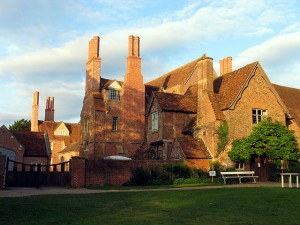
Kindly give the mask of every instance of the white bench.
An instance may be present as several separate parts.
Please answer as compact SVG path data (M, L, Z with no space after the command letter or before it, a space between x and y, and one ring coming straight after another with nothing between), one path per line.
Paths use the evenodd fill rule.
M254 176L255 171L232 171L230 172L221 172L222 177L224 180L224 184L226 184L226 179L234 178L239 179L239 182L242 183L241 180L243 178L252 178L255 183L256 183L256 178L258 178L258 176Z

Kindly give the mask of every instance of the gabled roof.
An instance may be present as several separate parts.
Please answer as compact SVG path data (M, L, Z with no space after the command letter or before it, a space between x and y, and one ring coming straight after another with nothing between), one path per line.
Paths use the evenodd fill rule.
M70 143L77 141L80 139L80 124L78 123L66 123L64 122L65 125L69 131L69 136L62 136L54 135L54 132L62 122L46 121L39 121L39 131L42 132L47 132L49 139L51 140L55 139L60 138L63 140L68 139L67 143L65 144L67 145Z
M178 112L195 113L197 112L197 99L194 98L190 96L187 96L175 94L160 92L154 92L153 94L153 98L155 98L160 108L164 111L174 111Z
M148 85L159 87L162 89L167 89L175 86L179 84L184 84L195 69L196 66L199 61L204 57L206 57L205 54L203 56L180 67L161 76L153 80L146 83Z
M273 84L273 86L285 105L288 109L292 117L295 118L296 121L299 126L300 124L300 89L292 88Z
M43 132L37 132L23 131L21 132L12 132L13 134L16 138L22 145L25 149L24 154L24 156L43 157L48 157L48 151L46 142L45 137Z
M238 96L243 90L245 84L249 77L253 74L254 70L257 65L258 62L254 62L243 67L230 73L228 73L215 79L214 82L214 93L216 94L221 110L227 109L230 108Z
M108 88L112 83L117 82L122 88L123 83L124 82L120 81L114 79L112 80L104 78L101 77L100 82L100 90Z
M186 159L206 159L211 158L211 157L202 139L198 140L191 137L180 137L182 138L177 138L177 142L178 142L184 154Z

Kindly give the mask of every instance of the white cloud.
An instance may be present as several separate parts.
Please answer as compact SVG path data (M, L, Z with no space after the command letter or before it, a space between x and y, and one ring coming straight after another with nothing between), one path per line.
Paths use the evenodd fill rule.
M102 77L122 79L125 74L125 69L127 53L128 35L133 34L141 37L142 70L146 81L200 56L205 52L210 56L217 58L219 54L234 55L244 49L234 61L234 65L242 66L253 61L260 60L268 75L277 71L288 72L294 76L290 79L297 79L296 74L300 71L299 64L299 35L300 27L297 17L297 1L256 1L242 0L230 1L224 0L202 1L190 0L180 9L175 10L165 5L175 1L143 1L99 0L87 1L29 0L25 2L20 0L7 1L0 5L0 60L0 94L9 93L8 100L0 100L0 108L7 107L5 111L11 111L12 118L16 118L12 112L19 112L20 116L31 115L32 92L38 89L41 93L41 105L47 95L54 95L56 104L56 116L65 120L78 117L81 109L84 91L83 82L85 78L85 64L87 57L88 40L95 35L101 35L100 55L102 59ZM157 13L153 10L155 6L166 7ZM0 123L8 116L2 114ZM217 55L209 55L213 50ZM270 80L278 79L278 74ZM19 15L17 21L15 15ZM279 33L274 37L270 36Z
M260 61L267 74L271 79L271 81L279 84L291 86L300 88L300 51L299 53L300 45L300 32L293 32L295 33L280 34L260 44L247 49L240 53L234 63L233 63L236 69L246 64L256 61Z

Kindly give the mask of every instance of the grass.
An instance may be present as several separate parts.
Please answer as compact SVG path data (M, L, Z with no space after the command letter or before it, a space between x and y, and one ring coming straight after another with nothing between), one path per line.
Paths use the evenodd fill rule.
M221 183L196 183L194 184L181 184L175 185L177 184L165 185L158 185L132 186L103 186L89 187L89 189L96 190L135 190L152 189L160 189L165 188L170 189L177 188L190 187L194 187L213 186L222 186L225 184Z
M231 224L237 225L240 224L270 224L274 225L279 224L300 224L300 190L295 188L291 189L250 187L252 188L233 188L209 189L186 191L180 190L168 191L142 192L108 193L80 195L51 195L13 198L0 198L0 225L8 224L12 225L17 224L40 224L44 225L51 224L76 224L80 225L107 224L128 224L132 225L151 224L204 224L214 225Z

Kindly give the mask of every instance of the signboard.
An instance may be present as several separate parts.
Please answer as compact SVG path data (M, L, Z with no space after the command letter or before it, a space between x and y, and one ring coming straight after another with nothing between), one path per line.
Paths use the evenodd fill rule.
M209 176L213 176L211 177L216 176L216 171L209 171Z

